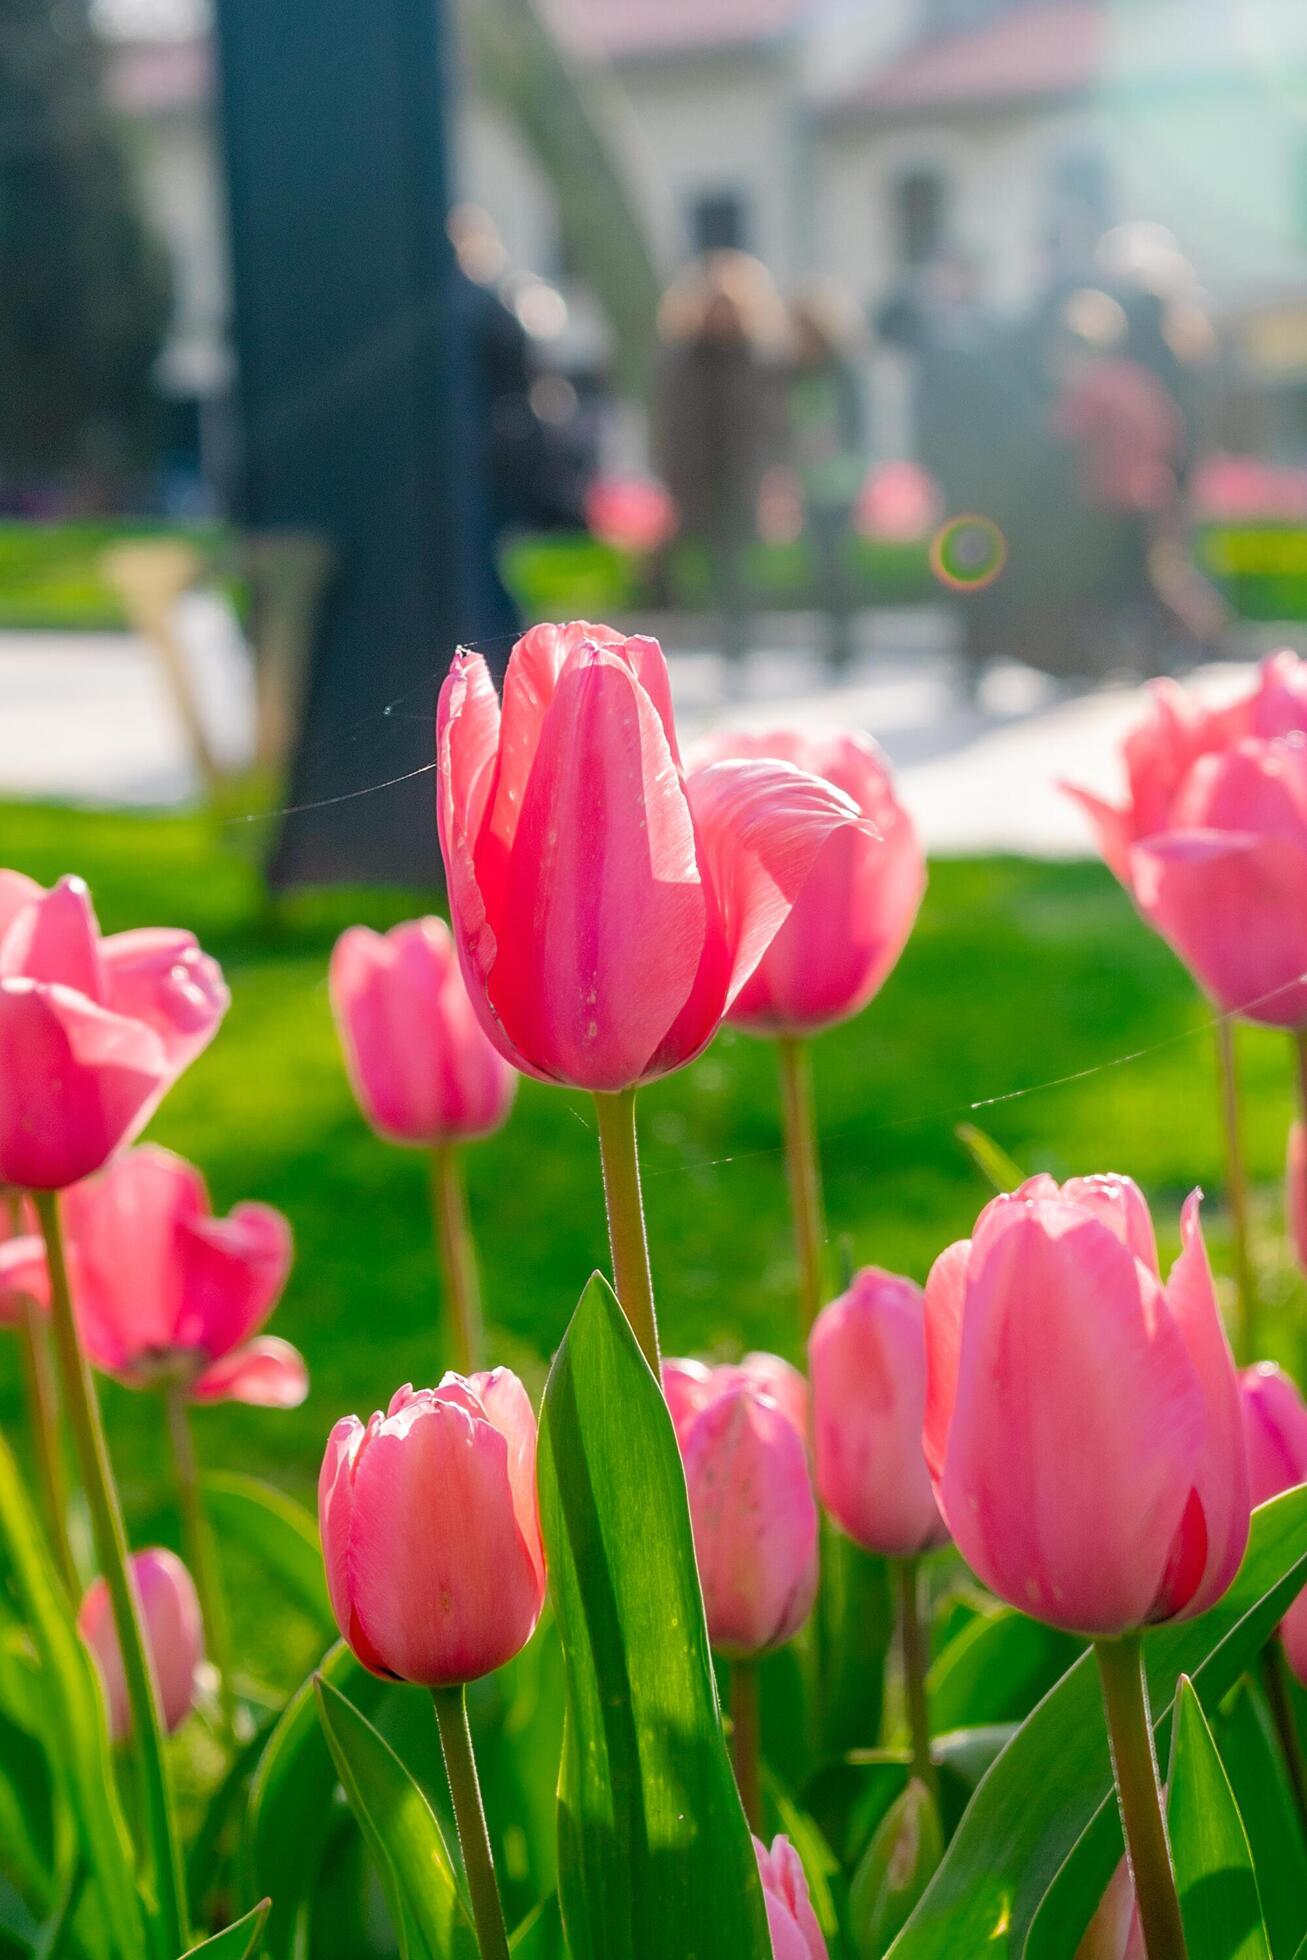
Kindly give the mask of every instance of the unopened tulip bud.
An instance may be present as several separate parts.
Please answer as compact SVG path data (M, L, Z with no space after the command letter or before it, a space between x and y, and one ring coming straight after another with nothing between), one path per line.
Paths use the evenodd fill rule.
M895 1558L910 1558L944 1543L949 1535L938 1511L921 1443L926 1371L923 1291L909 1280L871 1267L859 1272L846 1293L822 1310L808 1342L813 1389L817 1490L823 1506L843 1531L867 1551Z
M1238 1389L1202 1239L1196 1192L1182 1210L1182 1251L1164 1287L1157 1271L1148 1206L1128 1178L1076 1178L1063 1187L1040 1176L984 1209L972 1240L952 1246L937 1260L926 1287L927 1401L923 1440L937 1501L960 1551L988 1586L1019 1609L1070 1632L1117 1635L1160 1620L1192 1617L1216 1602L1230 1585L1248 1540L1249 1498Z
M365 1426L354 1415L338 1422L328 1442L319 1482L319 1520L331 1603L342 1634L361 1662L376 1674L436 1688L469 1682L506 1663L530 1640L544 1603L545 1569L535 1489L536 1420L525 1391L511 1371L500 1369L466 1378L449 1373L435 1390L404 1387Z
M790 1416L755 1382L740 1376L684 1422L678 1434L685 1468L696 1551L711 1641L724 1652L742 1656L757 1654L789 1641L809 1615L817 1586L818 1523L805 1444Z
M856 1948L862 1960L879 1960L907 1920L943 1857L944 1841L936 1804L924 1783L914 1778L881 1819L859 1864L850 1889L850 1914Z
M1257 1506L1288 1489L1307 1482L1307 1404L1293 1380L1275 1364L1261 1363L1244 1370L1240 1378L1241 1396L1252 1502ZM1287 1612L1279 1630L1285 1657L1297 1679L1307 1687L1307 1588L1303 1589Z
M428 917L396 926L384 935L359 925L346 931L335 945L330 964L330 996L352 1087L367 1121L383 1136L397 1143L434 1146L484 1135L500 1127L510 1110L517 1077L482 1030L464 984L450 931L440 918Z
M828 1960L828 1950L812 1906L807 1881L799 1856L786 1836L775 1837L770 1850L758 1838L754 1839L772 1943L773 1960Z
M194 1584L183 1562L166 1548L152 1548L133 1555L129 1563L138 1602L145 1648L157 1686L162 1719L168 1734L176 1730L193 1706L196 1672L203 1657L202 1617ZM104 1578L97 1578L86 1592L78 1616L78 1628L97 1665L103 1685L109 1733L115 1743L126 1737L131 1729L131 1710L108 1587Z
M1122 1857L1075 1954L1075 1960L1148 1960L1135 1890L1127 1859Z

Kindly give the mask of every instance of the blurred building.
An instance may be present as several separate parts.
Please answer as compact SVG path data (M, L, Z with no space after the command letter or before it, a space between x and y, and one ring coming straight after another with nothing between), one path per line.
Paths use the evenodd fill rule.
M737 245L764 257L784 288L817 271L843 284L874 316L883 303L944 253L966 263L988 302L1012 313L1030 307L1053 278L1076 278L1103 229L1130 218L1168 227L1236 341L1247 387L1275 399L1277 427L1292 447L1307 450L1307 9L1300 0L542 0L577 62L605 76L627 166L659 254L669 271L690 251ZM226 280L209 108L212 80L203 0L100 0L115 99L136 126L149 201L177 262L179 311L162 381L202 432L205 401L226 386ZM549 314L563 366L591 372L603 366L605 327L569 262L549 188L520 140L469 87L460 103L458 192L491 212L514 264L556 285L567 304Z

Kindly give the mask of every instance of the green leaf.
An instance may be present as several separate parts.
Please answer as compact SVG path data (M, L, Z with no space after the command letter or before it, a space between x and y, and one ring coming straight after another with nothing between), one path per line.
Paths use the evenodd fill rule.
M1307 1843L1298 1804L1264 1696L1245 1678L1213 1720L1213 1731L1250 1842L1268 1936L1275 1955L1290 1955L1307 1928Z
M1009 1193L1016 1190L1025 1180L1026 1174L1010 1155L991 1137L976 1125L964 1122L955 1126L954 1133L981 1173L998 1193Z
M875 1745L880 1736L883 1711L885 1668L895 1629L895 1615L888 1561L863 1550L823 1519L821 1546L821 1583L813 1630L821 1656L821 1740L831 1754Z
M239 1920L188 1951L182 1960L192 1960L192 1956L209 1956L209 1960L249 1960L256 1948L270 1909L270 1901L265 1899Z
M1083 1649L1083 1643L1001 1605L972 1619L935 1660L928 1673L927 1692L932 1728L947 1730L1021 1720L1064 1673Z
M333 1807L337 1778L317 1711L312 1675L293 1695L271 1733L252 1783L241 1860L245 1894L268 1894L273 1901L264 1934L264 1949L271 1960L296 1960L307 1951L307 1915L335 1819ZM371 1708L380 1697L384 1684L366 1671L342 1642L329 1651L317 1672L348 1694L356 1707Z
M667 1407L609 1286L596 1275L586 1288L551 1370L544 1398L539 1467L542 1516L567 1680L567 1726L560 1788L559 1893L567 1939L575 1960L770 1960L771 1950L755 1857L724 1744L694 1555L684 1475Z
M1251 1851L1234 1796L1192 1683L1182 1674L1176 1694L1169 1785L1168 1816L1172 1850L1189 1960L1270 1960Z
M1086 1653L1033 1712L981 1782L934 1880L892 1950L895 1960L954 1960L963 1953L1040 1955L1041 1960L1065 1960L1069 1938L1087 1925L1121 1852L1095 1661ZM1226 1694L1268 1637L1307 1576L1307 1487L1277 1497L1254 1514L1249 1548L1236 1581L1221 1603L1197 1619L1159 1626L1146 1634L1144 1647L1155 1719L1168 1710L1180 1672L1191 1673L1209 1700Z
M42 1672L42 1703L51 1755L67 1795L115 1949L127 1960L138 1960L151 1946L143 1925L128 1836L118 1799L99 1682L89 1655L80 1638L8 1443L0 1436L0 1530Z
M943 1857L944 1841L937 1808L924 1782L913 1778L888 1811L877 1828L858 1867L850 1891L850 1918L855 1949L861 1960L878 1960L906 1921Z
M552 1895L535 1909L510 1938L510 1951L516 1960L567 1960L567 1950L564 1942L561 1915L556 1895Z
M239 1543L279 1583L291 1600L328 1634L335 1626L327 1594L321 1548L316 1522L308 1511L271 1485L240 1473L217 1472L204 1475L202 1485L205 1507L220 1543L229 1539Z
M470 1917L461 1895L452 1860L434 1811L405 1765L361 1713L322 1675L315 1682L319 1715L336 1768L379 1871L400 1932L416 1930L424 1945L420 1948L411 1936L401 1942L406 1956L430 1953L431 1960L477 1960L478 1946Z
M54 1903L55 1826L51 1769L41 1739L0 1707L0 1869L38 1917L50 1911Z

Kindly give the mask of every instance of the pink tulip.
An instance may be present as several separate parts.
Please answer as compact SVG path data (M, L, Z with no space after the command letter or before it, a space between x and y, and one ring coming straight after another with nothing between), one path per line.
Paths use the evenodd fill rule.
M865 828L856 807L842 793L786 763L716 762L685 776L677 747L666 666L656 641L576 623L534 628L519 641L508 664L502 714L485 664L478 655L459 653L441 691L437 729L439 831L462 970L482 1024L503 1055L525 1073L595 1091L620 1091L684 1065L705 1047L779 930L832 836Z
M921 1445L926 1375L924 1294L913 1282L872 1267L860 1271L845 1294L822 1309L809 1340L815 1418L817 1490L822 1503L843 1531L868 1551L895 1558L909 1558L947 1542L948 1533L939 1513Z
M0 1109L0 1183L36 1190L60 1189L97 1170L142 1129L165 1092L213 1036L229 998L218 968L183 930L149 929L102 938L85 885L67 877L48 892L14 871L0 873Z
M818 1578L818 1522L804 1440L792 1417L758 1382L735 1370L733 1379L721 1384L715 1378L708 1397L696 1410L677 1395L683 1418L677 1431L686 1475L695 1546L711 1641L724 1652L744 1656L761 1653L790 1640L811 1612Z
M1129 795L1121 807L1072 789L1092 820L1103 855L1141 910L1221 1008L1273 1026L1298 1027L1307 1017L1307 809L1307 664L1286 651L1265 662L1251 691L1223 709L1203 710L1172 682L1157 682L1152 692L1150 717L1123 745Z
M509 1370L499 1369L465 1378L448 1373L435 1390L404 1387L365 1426L353 1415L337 1423L329 1439L319 1481L319 1520L331 1602L342 1634L363 1664L376 1674L432 1687L467 1683L506 1663L528 1642L545 1600L545 1568L535 1489L536 1421L524 1388Z
M828 1950L811 1904L806 1876L800 1859L788 1839L784 1835L774 1838L770 1851L759 1838L754 1839L772 1943L773 1960L828 1960Z
M1300 1267L1307 1272L1307 1130L1302 1123L1294 1123L1290 1131L1286 1171L1286 1212L1291 1246Z
M335 945L329 970L332 1004L352 1086L363 1113L378 1132L394 1142L432 1146L487 1134L503 1124L512 1101L517 1079L483 1032L461 978L450 930L440 918L428 917L397 926L383 936L361 925L347 930Z
M1217 1306L1193 1193L1181 1213L1183 1250L1163 1288L1147 1204L1130 1179L1113 1177L1073 1179L1061 1188L1040 1176L983 1210L972 1239L950 1247L935 1263L926 1288L927 1390L923 1441L939 1507L963 1555L990 1588L1022 1610L1066 1630L1112 1636L1154 1621L1194 1616L1221 1598L1239 1565L1248 1534L1249 1497L1236 1376Z
M741 1381L751 1382L777 1403L806 1443L809 1426L809 1396L807 1383L800 1372L779 1356L764 1352L751 1352L738 1363L709 1366L697 1360L674 1358L662 1362L663 1390L678 1434L704 1407Z
M1252 1502L1257 1506L1288 1489L1307 1482L1307 1405L1293 1380L1273 1363L1262 1363L1243 1370L1240 1383ZM1307 1687L1307 1588L1303 1589L1287 1612L1280 1629L1285 1656L1298 1680Z
M292 1255L290 1230L282 1214L263 1204L239 1204L225 1220L212 1216L206 1186L199 1170L169 1152L148 1144L128 1153L96 1178L73 1187L63 1201L76 1315L83 1346L92 1364L136 1387L180 1377L193 1401L233 1401L292 1408L304 1400L308 1385L303 1358L284 1340L257 1334L284 1287Z
M202 1618L195 1587L185 1566L170 1550L154 1548L133 1555L128 1562L137 1595L145 1646L157 1686L163 1723L169 1734L178 1728L194 1703L195 1675L203 1656ZM78 1615L78 1628L97 1665L103 1685L110 1737L116 1743L131 1733L131 1712L107 1582L98 1577L87 1590Z
M924 856L911 819L896 797L888 761L869 738L844 732L816 738L783 729L760 735L726 735L707 744L704 754L714 760L778 758L830 783L856 805L870 828L838 831L826 844L790 914L732 1005L727 1019L755 1033L811 1033L861 1012L888 977L911 931L927 883Z
M1122 1857L1089 1926L1076 1950L1075 1960L1148 1960L1134 1885L1127 1859Z

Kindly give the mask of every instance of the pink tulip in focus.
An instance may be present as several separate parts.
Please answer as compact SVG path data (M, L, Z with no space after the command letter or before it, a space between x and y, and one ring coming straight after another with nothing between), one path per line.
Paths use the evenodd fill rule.
M706 1396L696 1408L680 1373L669 1396L686 1474L693 1532L710 1638L722 1652L745 1656L761 1653L790 1640L811 1612L818 1578L818 1522L803 1431L766 1388L741 1370L714 1370Z
M138 1600L145 1646L159 1693L161 1715L168 1734L178 1729L193 1704L196 1671L203 1658L202 1618L195 1588L186 1566L168 1549L154 1548L133 1555L129 1562ZM78 1615L78 1628L98 1667L104 1690L110 1739L121 1742L131 1731L131 1712L107 1582L98 1577L87 1590Z
M1242 1371L1240 1384L1252 1503L1257 1506L1288 1489L1307 1482L1307 1404L1293 1380L1274 1364L1262 1362ZM1307 1588L1302 1589L1279 1627L1285 1656L1298 1681L1307 1687Z
M524 1388L511 1371L499 1369L465 1378L448 1373L436 1389L397 1390L385 1415L375 1414L365 1426L353 1415L337 1423L328 1442L319 1481L319 1521L331 1602L342 1634L361 1662L376 1674L431 1687L467 1683L503 1665L525 1645L537 1624L545 1594L545 1567L535 1489L536 1421Z
M1135 1890L1127 1859L1122 1857L1089 1926L1076 1950L1075 1960L1148 1960Z
M939 1513L921 1445L926 1378L924 1295L911 1281L871 1267L859 1272L847 1292L822 1310L809 1340L814 1410L817 1490L822 1504L841 1529L866 1550L893 1558L909 1558L947 1542L948 1534Z
M144 929L102 938L84 883L68 877L48 891L14 871L0 875L0 1183L33 1190L60 1189L95 1171L144 1127L164 1093L211 1039L227 1007L228 996L218 968L184 930Z
M809 1034L861 1012L888 977L911 931L926 885L925 859L911 819L896 798L888 762L870 738L842 732L815 738L784 730L757 735L725 735L708 743L703 753L713 761L778 758L830 783L856 805L869 827L838 831L826 844L789 915L731 1007L728 1020L755 1033Z
M754 1839L772 1943L773 1960L828 1960L828 1950L811 1904L808 1885L801 1861L789 1840L784 1835L774 1838L770 1851L758 1837Z
M441 691L437 732L439 832L462 971L482 1024L503 1055L526 1074L598 1092L617 1092L680 1067L704 1049L788 915L832 837L865 827L856 806L839 791L789 764L772 761L718 761L685 775L677 746L666 665L657 642L579 623L535 627L516 644L508 666L501 713L487 667L478 654L458 653Z
M506 1120L517 1079L482 1030L462 981L450 931L440 918L428 917L397 926L383 936L361 925L348 929L335 945L330 966L330 989L334 1014L354 1093L369 1123L393 1142L433 1146L488 1134Z
M71 1188L63 1203L77 1322L84 1350L92 1364L137 1388L180 1377L194 1402L233 1400L265 1406L294 1407L307 1395L307 1375L301 1355L284 1340L258 1334L286 1283L292 1254L290 1230L282 1214L263 1204L239 1204L226 1219L214 1218L200 1171L168 1151L147 1144L125 1155L99 1176Z
M1123 745L1128 797L1119 807L1081 790L1072 790L1093 822L1101 852L1142 912L1223 1010L1274 1026L1299 1027L1307 1018L1307 827L1307 663L1284 651L1262 664L1255 687L1226 708L1204 710L1170 680L1153 685L1149 718Z
M1286 1172L1286 1212L1291 1246L1300 1267L1307 1272L1307 1130L1302 1123L1294 1123L1290 1131Z
M923 1441L939 1507L963 1556L989 1587L1016 1607L1058 1627L1089 1635L1117 1635L1156 1621L1195 1616L1223 1596L1238 1566L1248 1537L1249 1493L1237 1381L1214 1293L1194 1192L1181 1213L1182 1251L1163 1287L1147 1204L1129 1178L1076 1178L1061 1187L1043 1175L984 1208L972 1239L952 1246L936 1261L926 1287L927 1394Z
M764 1352L751 1352L738 1363L709 1366L697 1360L676 1358L664 1360L662 1367L664 1393L677 1432L713 1400L741 1381L750 1381L772 1398L789 1418L800 1436L807 1441L809 1425L809 1386L800 1372L779 1356Z

